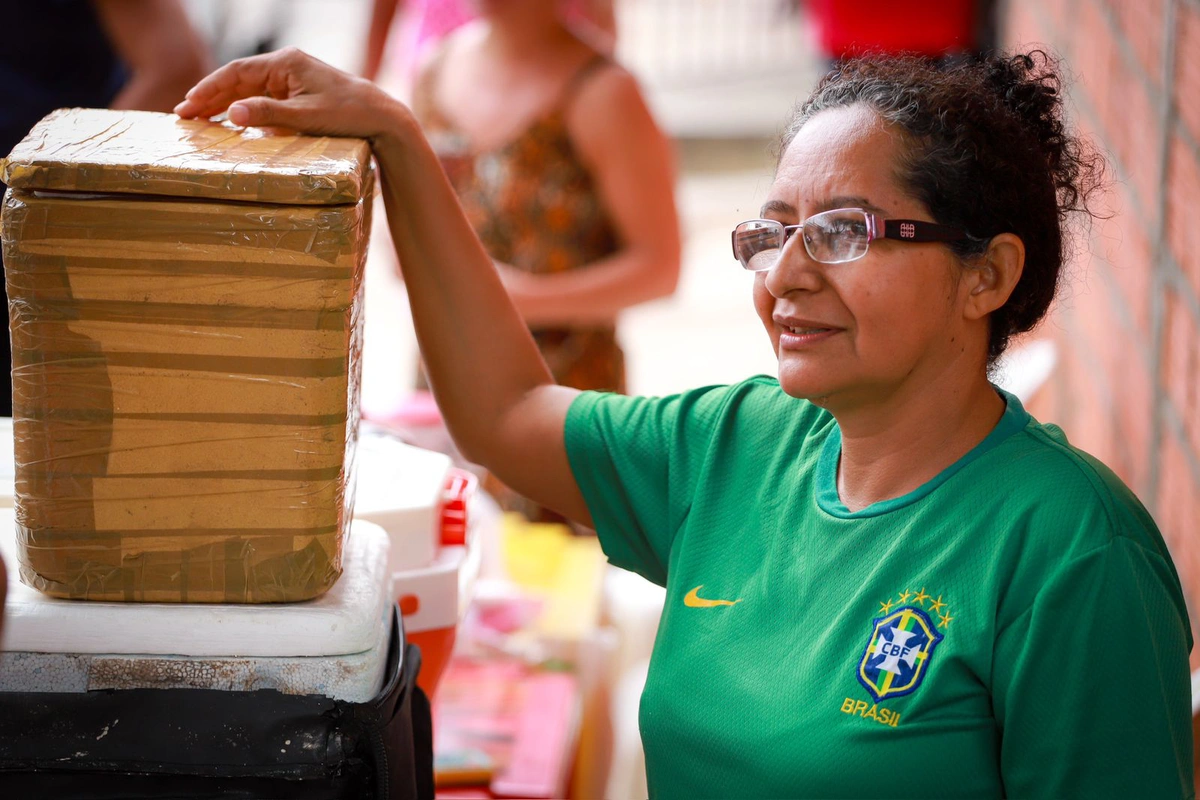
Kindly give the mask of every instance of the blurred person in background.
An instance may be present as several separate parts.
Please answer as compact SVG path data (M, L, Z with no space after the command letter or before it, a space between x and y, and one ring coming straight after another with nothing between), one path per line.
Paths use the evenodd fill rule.
M179 95L211 69L205 45L194 31L179 0L38 0L9 3L4 11L5 41L0 50L0 157L6 156L40 119L53 110L65 107L105 107L170 112ZM12 416L11 351L5 334L0 395L0 415Z
M373 0L361 75L407 99L418 64L441 39L477 16L479 0ZM616 33L612 0L567 0L561 7L564 23L599 51L609 54L613 51Z
M417 75L411 107L434 147L476 234L481 238L558 383L575 388L624 392L625 357L617 338L616 319L626 307L672 294L679 276L681 239L674 199L672 147L651 116L634 78L564 23L558 0L477 0L479 18L456 29L430 54ZM561 519L493 483L489 486L507 510L519 510L535 521Z

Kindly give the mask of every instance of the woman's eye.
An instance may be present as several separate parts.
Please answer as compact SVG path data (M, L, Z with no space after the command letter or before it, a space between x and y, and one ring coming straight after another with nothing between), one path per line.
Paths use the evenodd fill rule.
M866 236L867 232L865 223L854 220L839 220L828 225L828 233L831 235L841 235Z

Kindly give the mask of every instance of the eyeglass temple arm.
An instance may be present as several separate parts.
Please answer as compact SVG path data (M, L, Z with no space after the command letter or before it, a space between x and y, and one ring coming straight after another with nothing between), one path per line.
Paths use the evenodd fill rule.
M884 222L884 233L882 238L916 242L952 242L965 240L969 237L965 232L955 227L921 220L889 219Z

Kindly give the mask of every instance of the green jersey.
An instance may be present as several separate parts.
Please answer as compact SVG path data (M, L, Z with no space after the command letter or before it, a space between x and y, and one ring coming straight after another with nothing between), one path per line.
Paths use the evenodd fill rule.
M841 432L827 411L784 394L774 379L759 379L657 399L584 393L569 410L565 432L569 461L610 561L667 587L667 597L639 713L650 789L656 797L1178 797L1192 794L1189 655L1191 636L1179 581L1157 526L1130 491L1103 465L1069 445L1060 429L1034 421L1011 394L1000 423L984 441L925 485L906 495L850 513L835 491Z

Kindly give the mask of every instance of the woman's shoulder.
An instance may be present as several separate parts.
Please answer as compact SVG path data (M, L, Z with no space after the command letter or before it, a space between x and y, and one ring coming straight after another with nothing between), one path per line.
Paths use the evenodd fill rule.
M640 127L629 124L653 120L638 80L630 71L609 57L590 48L581 53L579 65L569 80L563 93L563 106L566 122L574 137L584 137L593 132L629 130L637 131Z
M828 415L824 410L809 401L790 396L781 387L776 377L764 374L757 374L732 383L710 385L689 390L681 394L715 395L724 399L726 403L733 402L735 406L764 410L777 408L786 410L790 413L803 412Z
M1029 519L1040 527L1053 531L1056 538L1067 531L1074 531L1071 550L1082 551L1104 547L1119 539L1158 551L1163 550L1161 535L1151 516L1131 487L1104 462L1070 442L1065 432L1058 425L1041 423L1030 416L1028 424L997 453L1000 483L1007 484L1009 502L1028 510Z
M672 419L691 418L710 427L733 425L763 432L772 437L780 425L797 426L808 428L832 422L832 417L825 410L807 401L788 396L780 387L777 379L766 375L757 375L734 383L708 385L659 396L630 396L584 391L576 401L577 411L598 412L608 414L641 414L650 413Z
M644 103L644 99L638 79L625 67L607 55L586 46L580 49L578 66L570 76L565 94L569 102L569 109L583 111L608 109L633 102Z
M695 390L682 396L687 402L706 410L716 426L734 432L739 441L774 441L783 444L795 441L796 436L806 437L825 430L833 425L833 417L825 410L809 401L790 396L781 388L775 376L757 375L732 384Z
M976 555L1002 591L998 596L1006 610L999 614L1003 627L1027 611L1039 594L1059 580L1124 563L1140 563L1177 588L1170 552L1155 522L1133 491L1109 466L1070 442L1060 427L1039 422L1020 409L1020 426L956 477L952 492L942 494L946 501L936 510L952 527L966 533L956 541Z

